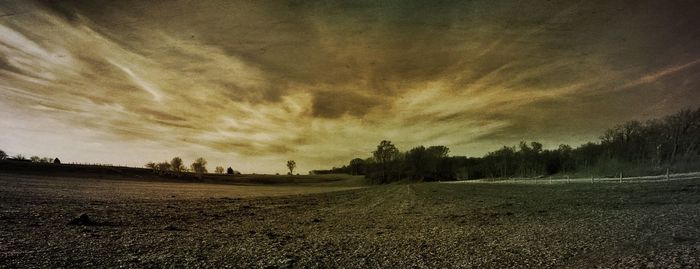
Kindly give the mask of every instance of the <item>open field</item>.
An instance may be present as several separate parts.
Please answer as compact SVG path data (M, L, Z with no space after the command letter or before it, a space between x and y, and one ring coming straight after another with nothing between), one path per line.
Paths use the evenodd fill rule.
M341 183L337 182L311 185L307 184L262 184L254 185L249 183L239 184L222 184L188 182L146 181L80 178L21 176L4 174L0 176L0 183L3 187L3 192L10 192L20 195L27 190L31 190L30 196L53 197L60 199L74 199L78 198L94 200L104 200L108 201L136 199L145 200L156 200L178 198L182 199L213 198L243 198L273 196L295 195L353 189L358 187L353 184L346 182Z
M585 184L581 183L542 185L520 184L442 184L438 183L398 184L358 188L358 180L350 177L294 184L211 184L180 182L50 177L0 174L0 267L172 267L343 267L440 268L463 267L659 267L700 267L700 180L693 179L633 184ZM91 221L68 224L81 213L86 213ZM283 182L280 178L272 176L270 182Z

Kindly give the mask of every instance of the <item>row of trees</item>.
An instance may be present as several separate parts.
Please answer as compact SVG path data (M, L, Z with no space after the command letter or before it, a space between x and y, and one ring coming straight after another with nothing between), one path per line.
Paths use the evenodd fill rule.
M180 157L175 157L169 161L157 162L148 162L145 167L152 169L154 173L161 175L174 175L180 177L183 173L190 172L195 174L200 178L208 172L206 159L200 157L187 167ZM49 163L60 164L61 162L58 158L54 158L33 156L28 158L21 154L10 156L4 151L0 149L0 160L5 160L40 163ZM226 169L220 165L214 168L214 173L219 174L240 175L241 173L234 170L231 166ZM290 176L296 167L296 162L293 160L290 160L286 163ZM102 165L100 164L90 164L93 165Z
M426 181L445 179L454 179L456 175L453 170L452 162L455 157L448 157L449 148L442 146L433 146L427 147L421 146L415 147L405 152L401 152L391 141L385 140L380 142L375 151L372 152L373 156L365 159L357 158L351 160L349 164L339 168L335 168L328 170L315 170L311 172L315 174L338 173L345 173L355 175L363 175L377 183L387 183L393 181L404 179Z
M381 141L369 159L354 158L345 166L328 170L316 170L311 172L316 174L331 173L345 173L357 175L363 175L377 183L385 183L402 179L415 180L446 180L484 178L535 177L556 174L582 174L602 176L613 175L624 171L627 174L653 174L668 171L688 171L700 169L700 108L694 110L686 109L669 116L644 122L630 121L605 131L598 142L590 142L573 149L570 145L561 145L554 149L545 149L540 142L521 142L515 146L505 146L482 157L448 156L449 150L446 146L415 147L402 153L391 141Z
M189 168L184 165L183 160L179 157L174 157L171 161L155 162L150 162L145 165L148 168L152 169L156 173L160 175L166 174L180 176L186 172L191 172L196 174L200 178L206 173L208 173L207 166L207 160L201 157L196 159L192 164L190 164ZM221 166L217 166L214 171L218 174L223 174L225 169ZM230 167L226 171L228 175L237 173Z
M161 175L170 175L181 176L185 172L191 172L196 174L200 178L209 171L206 169L207 161L203 158L197 158L188 168L184 166L182 159L179 157L174 157L171 161L155 162L150 162L145 165L148 168L152 169L154 173ZM233 170L233 168L229 167L225 170L222 166L217 166L214 171L217 174L223 174L225 172L230 175L241 174L240 172ZM292 175L294 170L296 167L296 162L293 160L288 160L286 164L289 171L289 175Z
M28 159L23 155L22 154L18 154L13 156L9 156L7 153L2 150L0 150L0 160L7 160L24 161L28 161L36 163L50 163L59 164L61 163L59 159L58 158L42 157L36 156L32 156Z

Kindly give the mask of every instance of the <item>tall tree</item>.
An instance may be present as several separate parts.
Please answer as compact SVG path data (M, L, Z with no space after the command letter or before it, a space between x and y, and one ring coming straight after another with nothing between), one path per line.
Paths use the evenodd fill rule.
M441 177L440 168L444 160L448 157L449 149L445 146L431 146L426 149L427 159L427 168L431 174L432 180L436 180Z
M373 153L374 158L381 164L382 174L382 183L387 183L387 166L389 162L395 159L399 152L397 148L389 141L383 139L377 147L377 148Z
M426 166L428 157L425 146L419 146L409 150L406 154L405 159L408 172L410 178L418 180L423 180L425 176L427 168Z
M181 158L179 157L174 157L170 162L170 164L172 171L178 174L178 175L185 170L185 167Z
M354 175L364 174L365 166L365 162L364 160L359 158L354 158L356 159L352 159L349 164L351 174Z
M200 157L201 158L197 158L191 165L191 168L194 173L201 179L204 173L207 173L207 169L206 168L207 162L204 158Z
M0 160L4 160L8 158L8 155L2 150L0 150Z
M168 173L171 169L171 165L168 161L164 161L159 163L155 166L157 166L157 170L159 174L163 174Z

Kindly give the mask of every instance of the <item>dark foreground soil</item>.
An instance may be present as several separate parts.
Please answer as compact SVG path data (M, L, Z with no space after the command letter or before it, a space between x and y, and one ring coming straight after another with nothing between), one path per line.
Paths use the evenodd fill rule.
M211 195L201 190L192 193L176 183L160 183L155 187L141 186L142 193L119 194L124 190L116 187L113 192L96 192L84 186L72 193L61 189L60 185L71 181L0 176L0 267L85 267L89 268L120 267L287 268L449 268L564 267L568 268L621 267L676 268L700 267L700 179L656 183L523 185L493 184L402 184L338 191L312 194L286 193L284 189L263 193L256 197L241 195L252 190L221 192ZM100 182L102 188L116 183ZM229 184L220 188L238 188Z

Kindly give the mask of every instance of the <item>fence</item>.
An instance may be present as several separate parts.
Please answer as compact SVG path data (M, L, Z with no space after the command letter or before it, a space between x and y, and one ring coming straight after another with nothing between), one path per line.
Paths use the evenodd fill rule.
M640 182L665 181L691 179L700 179L700 172L684 173L679 173L671 174L668 170L666 174L653 176L643 176L625 177L623 172L613 177L599 177L593 176L589 178L574 178L567 176L569 175L540 178L519 178L497 179L489 179L469 180L445 182L443 183L477 183L481 182L496 183L507 183L530 184L556 184L579 183L589 183L593 184L600 183L631 183Z

